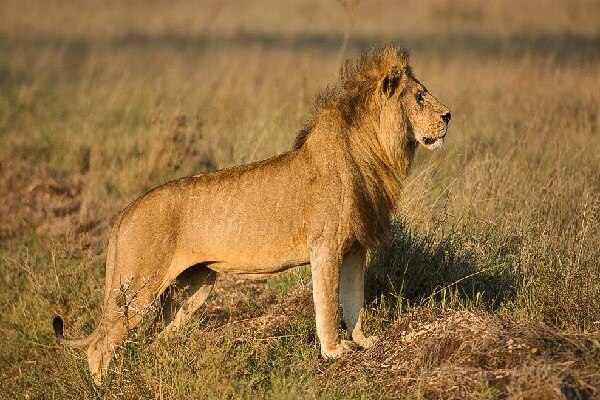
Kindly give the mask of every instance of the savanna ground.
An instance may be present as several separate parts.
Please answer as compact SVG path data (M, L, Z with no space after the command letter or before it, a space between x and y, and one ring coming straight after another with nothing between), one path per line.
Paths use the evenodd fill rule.
M254 398L595 399L600 393L600 1L416 1L347 3L304 1L125 2L4 0L0 5L0 389L1 398L79 399L84 398ZM121 208L145 191L169 179L264 158L289 148L318 91L334 81L341 60L384 40L412 48L414 70L431 92L450 107L453 117L446 148L434 154L421 149L399 205L390 248L371 257L367 280L368 331L382 337L377 347L329 362L320 358L315 332L308 269L295 270L263 282L221 276L208 303L182 332L169 339L153 341L156 332L151 323L131 333L112 366L113 373L99 389L91 383L84 354L57 345L50 326L53 314L64 315L70 338L89 334L99 317L104 280L104 260L109 228Z

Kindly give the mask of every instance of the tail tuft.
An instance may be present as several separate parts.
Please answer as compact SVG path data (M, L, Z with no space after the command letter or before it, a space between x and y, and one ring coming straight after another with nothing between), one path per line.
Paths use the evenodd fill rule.
M52 323L53 327L56 337L60 340L64 340L64 333L63 335L64 329L64 324L63 320L60 316L56 315L58 316L54 316Z
M73 347L84 347L89 345L95 337L96 332L84 338L80 339L66 339L64 336L64 324L63 319L59 316L55 316L52 321L53 328L57 339L61 343Z

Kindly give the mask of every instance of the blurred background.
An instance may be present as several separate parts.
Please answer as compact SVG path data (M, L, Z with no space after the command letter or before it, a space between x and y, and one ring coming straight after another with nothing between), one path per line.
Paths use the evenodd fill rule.
M32 398L155 397L270 397L371 397L375 379L358 367L350 383L317 356L310 307L288 313L289 325L260 325L248 337L228 323L260 313L279 323L291 292L310 306L308 270L253 284L239 278L220 278L215 295L186 335L195 345L181 338L164 346L138 346L145 341L134 339L120 360L120 376L98 391L90 384L82 355L56 346L49 323L53 314L63 314L73 337L90 332L99 317L103 286L105 250L110 226L121 209L144 192L170 179L266 158L290 148L319 91L335 83L341 62L378 43L389 42L411 49L413 71L432 93L450 108L453 116L445 149L437 152L419 151L395 218L394 239L388 250L373 256L368 281L369 325L392 342L410 312L470 310L517 324L542 324L557 335L580 335L599 331L600 311L600 0L328 1L323 0L219 1L1 0L0 5L0 288L0 330L6 347L0 355L0 393ZM575 360L540 348L533 367L514 355L499 356L514 377L505 381L487 378L488 363L469 365L470 389L454 398L523 398L528 382L568 397L565 387L577 387L583 399L598 395L597 347L587 342ZM430 389L433 398L445 398L425 376L440 365L456 372L463 364L423 353L420 368L406 367L402 386L393 372L376 382L389 397L418 397ZM208 369L218 389L205 387L194 371ZM168 373L152 360L166 353ZM324 380L346 389L323 389ZM307 376L301 365L315 367ZM274 335L292 339L265 340Z

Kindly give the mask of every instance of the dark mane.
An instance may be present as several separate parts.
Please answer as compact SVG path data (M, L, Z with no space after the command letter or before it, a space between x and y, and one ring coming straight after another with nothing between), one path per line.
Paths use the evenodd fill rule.
M409 51L403 48L396 47L389 44L372 47L369 51L365 52L356 60L346 60L340 70L339 82L334 86L325 88L317 97L313 105L311 116L296 136L294 148L299 148L305 143L318 119L325 113L329 114L334 113L339 117L340 123L346 126L353 126L361 119L372 95L375 91L378 83L393 67L402 70L408 68Z

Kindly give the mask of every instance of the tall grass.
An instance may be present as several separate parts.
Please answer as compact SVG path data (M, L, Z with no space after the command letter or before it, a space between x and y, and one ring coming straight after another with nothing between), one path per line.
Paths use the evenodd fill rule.
M320 359L315 337L308 269L295 271L255 284L238 278L221 278L212 299L180 336L156 342L151 320L118 349L110 379L98 389L89 380L84 354L57 346L50 328L51 315L59 313L67 319L68 335L81 336L91 331L99 317L104 280L104 256L109 228L120 209L145 191L169 179L265 158L287 149L308 114L315 95L334 79L346 30L344 10L334 2L149 2L142 7L136 3L5 1L0 12L0 290L0 331L4 346L0 356L0 392L5 396L37 398L373 398L401 376L374 381L368 369ZM367 276L368 328L392 342L403 323L431 310L472 310L517 324L544 324L560 334L590 334L600 329L600 106L599 1L506 2L490 4L478 1L456 3L438 0L430 2L373 2L359 3L345 54L351 57L374 42L392 40L412 47L414 73L453 113L448 145L436 154L420 149L395 217L393 241L382 253L371 255ZM582 356L573 360L577 373L559 375L552 357L532 360L545 382L564 382L575 377L586 383L600 372L581 361L596 354L591 343ZM509 390L482 375L477 393L488 398L518 397L515 387L523 375L515 375ZM402 396L426 397L427 390L394 383ZM351 383L335 371L350 367Z

